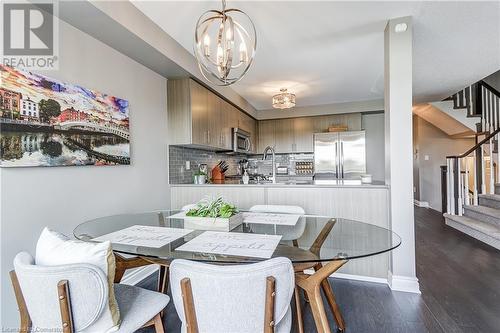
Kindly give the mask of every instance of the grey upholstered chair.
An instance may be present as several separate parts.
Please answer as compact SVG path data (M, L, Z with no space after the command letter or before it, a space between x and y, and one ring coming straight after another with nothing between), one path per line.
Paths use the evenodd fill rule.
M298 240L304 232L306 224L305 218L301 217L295 226L276 226L276 234L282 235L282 241L293 241L294 246L298 246ZM306 213L302 207L289 205L254 205L248 210L251 212L285 214L290 214L303 215ZM253 224L251 229L258 233L266 233L264 228L274 228L274 226Z
M183 332L223 333L290 332L292 317L290 302L295 286L293 267L289 259L280 257L253 264L224 266L195 262L179 259L172 262L170 269L170 276L173 301L178 314L181 319Z
M276 226L275 234L282 235L282 241L291 241L295 247L299 246L298 240L304 233L306 225L305 217L301 217L295 226ZM304 209L299 206L285 205L255 205L250 208L251 212L295 214L300 215L304 215L305 213ZM300 298L301 294L298 287L295 287L295 302L297 322L299 327L299 331L303 331L303 327L302 308ZM253 224L251 228L254 232L261 233L266 233L265 228L275 227L274 226ZM293 268L297 270L297 267Z
M29 332L28 327L32 327L34 332L38 329L56 329L61 332L92 332L92 326L100 316L101 312L108 303L108 280L102 270L96 266L87 264L78 264L54 266L38 266L34 264L34 258L26 252L21 252L15 258L14 263L15 271L10 272L21 314L21 332ZM164 333L160 312L168 305L169 297L163 294L128 285L114 284L114 291L120 312L121 322L118 332L123 333L131 333L144 326L154 325L157 333Z

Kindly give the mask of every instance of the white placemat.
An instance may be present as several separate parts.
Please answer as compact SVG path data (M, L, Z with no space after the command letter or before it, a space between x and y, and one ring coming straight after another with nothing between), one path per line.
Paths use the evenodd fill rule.
M135 225L130 227L114 232L95 238L92 240L101 241L111 241L111 243L118 244L147 247L158 248L162 247L192 232L194 230L186 229L137 225Z
M245 233L207 231L177 248L176 251L181 251L207 253L226 255L241 256L261 258L271 258L275 250L281 239L282 235L268 235Z
M246 212L243 213L244 223L266 224L281 225L285 225L292 226L296 225L301 216L300 215L288 214L268 213Z

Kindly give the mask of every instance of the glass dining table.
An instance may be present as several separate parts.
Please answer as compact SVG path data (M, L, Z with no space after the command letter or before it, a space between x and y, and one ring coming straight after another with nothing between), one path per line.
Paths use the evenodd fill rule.
M334 317L338 330L343 331L346 326L327 278L350 260L372 256L393 250L401 244L400 237L388 229L367 223L334 217L309 215L300 215L296 223L292 225L254 223L254 218L250 224L244 221L230 232L253 234L278 235L282 238L271 257L288 257L294 265L296 277L296 287L295 296L299 332L303 332L302 313L300 305L300 288L304 291L311 309L318 332L331 332L321 294L322 290ZM217 253L183 251L178 249L183 245L206 232L206 230L195 230L161 247L139 246L121 243L111 243L116 259L116 267L115 282L119 282L127 269L153 264L160 265L158 288L165 293L168 286L168 268L171 261L177 259L184 259L217 264L243 264L256 262L267 259L252 256L232 255ZM164 210L134 214L126 214L103 217L87 221L74 228L74 236L81 241L97 241L96 238L134 226L163 227L181 229L185 229L185 219L172 216L181 212L177 210Z

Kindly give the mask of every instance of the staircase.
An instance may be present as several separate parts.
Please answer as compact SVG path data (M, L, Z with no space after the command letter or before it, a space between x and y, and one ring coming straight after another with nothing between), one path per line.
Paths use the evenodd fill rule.
M447 156L447 187L446 191L447 211L444 215L446 224L500 250L500 156L499 152L500 130L500 93L485 82L481 81L471 86L466 88L447 99L453 101L453 109L465 109L468 117L477 117L476 145L460 156Z

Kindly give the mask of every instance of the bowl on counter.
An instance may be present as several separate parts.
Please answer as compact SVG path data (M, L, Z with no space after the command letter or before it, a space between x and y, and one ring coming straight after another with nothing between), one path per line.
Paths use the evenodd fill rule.
M361 180L361 183L364 184L371 184L372 182L372 175L370 174L364 174L360 176Z

